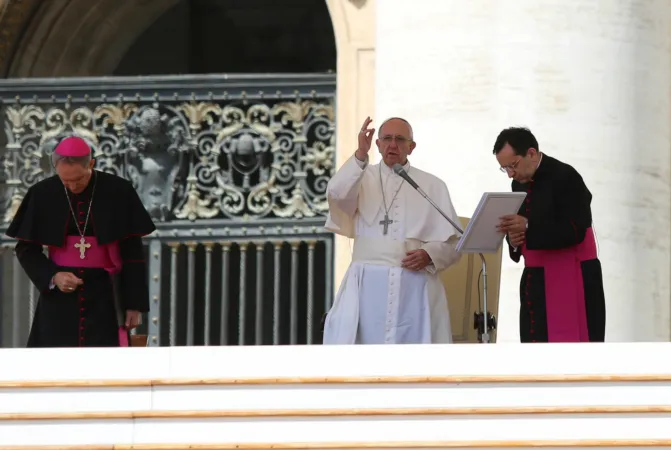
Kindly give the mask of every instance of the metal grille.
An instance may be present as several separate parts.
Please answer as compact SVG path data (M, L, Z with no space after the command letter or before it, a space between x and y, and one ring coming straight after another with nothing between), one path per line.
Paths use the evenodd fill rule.
M0 83L5 130L3 147L4 177L2 188L4 228L11 219L28 187L53 172L48 160L59 137L76 134L87 139L94 149L98 170L114 173L132 181L159 230L146 240L152 308L140 333L150 333L149 345L207 345L312 344L320 341L319 324L332 299L333 237L322 229L327 208L325 190L334 169L334 114L335 77L325 76L224 76L41 80L8 80ZM2 288L0 336L2 346L24 346L37 295L10 250L13 244L5 239L2 260Z

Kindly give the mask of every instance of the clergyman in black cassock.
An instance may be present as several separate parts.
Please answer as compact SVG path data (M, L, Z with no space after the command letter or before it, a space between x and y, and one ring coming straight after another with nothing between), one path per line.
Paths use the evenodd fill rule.
M597 256L597 245L592 227L591 194L579 173L571 166L540 152L537 140L527 128L507 128L500 133L494 146L494 152L502 170L512 178L512 191L528 193L518 214L502 217L499 229L506 234L511 259L518 263L523 256L525 266L520 284L520 337L522 342L604 342L606 313L601 264Z
M82 138L70 137L61 141L54 150L53 161L57 174L41 181L30 187L6 232L8 236L18 240L15 250L18 260L39 293L39 297L27 345L31 347L105 347L128 346L129 332L140 323L141 315L149 310L149 297L146 265L141 237L153 233L155 226L130 182L118 176L94 170L91 149Z

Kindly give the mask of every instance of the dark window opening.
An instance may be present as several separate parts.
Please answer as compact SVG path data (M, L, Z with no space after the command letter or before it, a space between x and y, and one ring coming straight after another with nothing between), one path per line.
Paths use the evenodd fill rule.
M115 76L233 73L315 73L336 72L336 48L333 28L325 0L183 0L162 16L143 33L129 49L114 72Z

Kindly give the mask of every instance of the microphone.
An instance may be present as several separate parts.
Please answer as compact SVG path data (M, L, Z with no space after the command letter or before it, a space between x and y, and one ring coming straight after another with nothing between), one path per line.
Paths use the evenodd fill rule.
M397 163L392 166L392 170L406 181L424 197L459 233L463 234L464 232L461 227L460 227L434 202L418 185L409 175L402 165Z
M408 174L401 164L397 163L393 165L392 170L406 181L415 189L421 191L421 190L417 184Z

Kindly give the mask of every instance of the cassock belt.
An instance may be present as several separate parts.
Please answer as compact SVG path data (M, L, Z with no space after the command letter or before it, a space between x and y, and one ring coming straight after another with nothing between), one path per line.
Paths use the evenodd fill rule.
M96 238L92 236L85 236L86 244L91 245L85 249L85 258L82 259L79 247L81 237L75 236L66 236L64 247L49 247L49 257L56 264L63 267L92 268L102 268L109 272L112 276L116 274L121 270L123 263L120 253L118 243L115 242L107 245L99 245ZM118 333L120 347L129 347L128 334L126 328L119 323ZM125 320L125 315L123 311L120 311L121 305L114 304L118 315L117 320L120 322ZM115 303L118 299L118 293L114 293Z
M99 246L96 238L92 236L85 236L86 244L90 246L85 249L85 258L80 258L80 251L78 247L81 238L78 236L66 236L64 247L49 247L49 257L55 264L65 267L90 268L100 268L105 269L111 272L119 270L122 264L117 244Z
M419 249L421 245L420 240L410 239L403 241L383 238L361 237L356 237L354 241L352 261L356 262L395 267L400 267L403 259L408 251Z
M548 336L548 342L589 342L584 288L581 262L597 258L596 242L592 228L588 228L583 241L579 244L569 248L556 250L528 250L525 245L522 249L526 267L542 267L544 271L546 309Z

